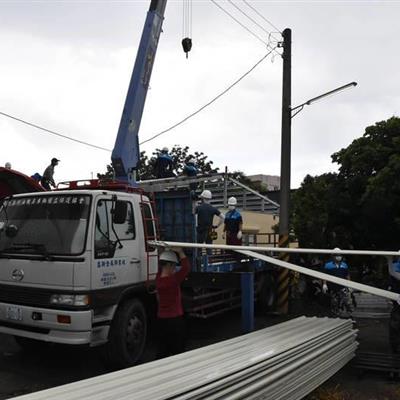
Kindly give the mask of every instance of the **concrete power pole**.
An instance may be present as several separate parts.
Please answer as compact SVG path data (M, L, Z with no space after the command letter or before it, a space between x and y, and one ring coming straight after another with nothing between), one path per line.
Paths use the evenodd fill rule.
M283 52L282 56L283 60L283 80L282 103L282 122L281 145L281 174L280 197L279 241L279 247L289 247L289 209L290 187L291 151L291 30L287 28L283 32ZM277 308L278 312L285 314L288 312L289 280L289 271L283 267L279 272L278 285L278 297ZM288 260L289 254L282 254L281 258Z

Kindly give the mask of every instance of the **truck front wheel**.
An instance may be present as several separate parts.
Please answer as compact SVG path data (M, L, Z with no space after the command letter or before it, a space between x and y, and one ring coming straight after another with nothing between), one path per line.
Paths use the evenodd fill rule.
M111 325L109 336L109 340L107 344L107 352L108 358L112 365L117 368L125 368L136 364L140 359L143 353L145 345L147 333L147 318L145 309L141 301L137 299L132 299L123 303L118 309Z

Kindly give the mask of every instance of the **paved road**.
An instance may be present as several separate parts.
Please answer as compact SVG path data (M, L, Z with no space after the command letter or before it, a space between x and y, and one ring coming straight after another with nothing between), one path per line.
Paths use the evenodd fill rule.
M105 363L101 350L97 349L67 347L63 346L50 346L39 352L33 353L28 353L21 350L12 337L0 334L0 400L60 385L110 372ZM356 372L349 365L323 385L314 395L310 395L308 399L316 400L332 398L343 400L360 400L371 399L382 400L381 394L385 392L385 399L400 399L400 385L392 383L388 389L387 377L371 375L360 380ZM236 336L240 334L240 313L235 312L207 321L191 321L188 326L188 348L192 349ZM359 322L357 326L360 330L361 349L367 350L372 348L376 351L387 351L387 321L365 320ZM260 316L256 320L256 328L261 328L279 322L276 318ZM342 397L334 397L320 396L320 393L336 393L338 387L347 395ZM154 356L154 345L150 344L146 349L145 360L150 361ZM396 397L392 397L388 390L392 393L396 392Z
M31 352L24 352L11 336L0 334L0 400L7 399L19 395L36 391L111 372L107 366L101 349L54 345L45 346L41 351ZM188 325L188 350L239 335L241 330L240 312L233 312L209 321L191 320ZM154 342L150 342L146 349L144 361L154 360L155 350ZM262 317L256 319L257 329L270 324L273 320Z

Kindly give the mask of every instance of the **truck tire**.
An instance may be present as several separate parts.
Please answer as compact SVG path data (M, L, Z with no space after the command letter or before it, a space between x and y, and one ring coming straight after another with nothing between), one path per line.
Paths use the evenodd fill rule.
M126 368L135 365L140 359L144 350L147 334L147 317L145 309L142 302L137 299L130 299L123 303L118 309L111 324L108 341L106 348L108 360L114 368Z
M258 295L258 306L262 312L269 312L274 311L276 300L276 281L274 277L270 274L264 274L262 278Z

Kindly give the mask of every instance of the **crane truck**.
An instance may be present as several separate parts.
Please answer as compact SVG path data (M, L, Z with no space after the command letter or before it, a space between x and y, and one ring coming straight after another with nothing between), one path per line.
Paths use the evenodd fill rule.
M32 347L44 342L72 345L105 346L110 362L117 367L125 367L135 364L141 358L155 312L156 300L153 285L158 266L158 251L148 242L161 237L167 240L196 242L195 217L193 211L193 200L189 191L156 191L150 195L137 185L134 174L139 158L138 132L163 20L167 0L152 0L145 23L112 156L116 179L108 182L94 180L69 182L57 190L15 194L4 198L0 210L0 332L13 335L22 347ZM207 268L199 262L200 254L190 253L193 270L184 285L186 310L192 315L204 318L240 306L240 278L234 272L238 261L224 258L208 260ZM257 292L265 304L269 302L274 271L260 262L245 266L255 272Z

